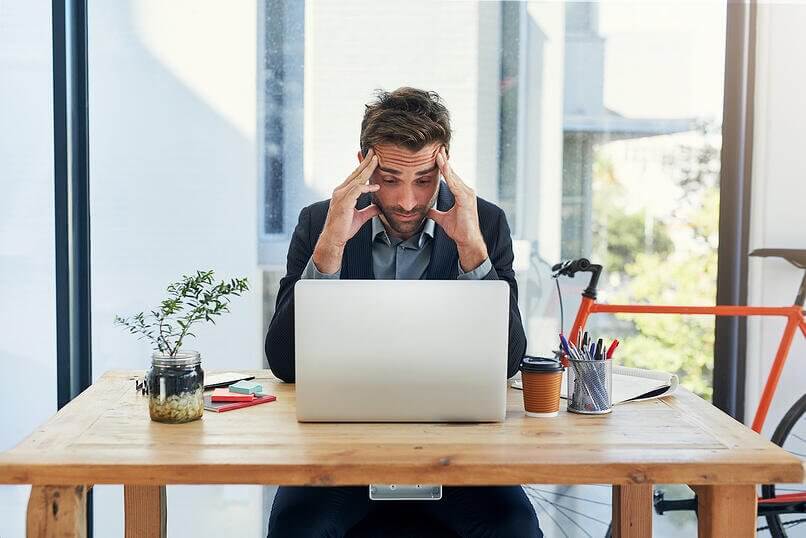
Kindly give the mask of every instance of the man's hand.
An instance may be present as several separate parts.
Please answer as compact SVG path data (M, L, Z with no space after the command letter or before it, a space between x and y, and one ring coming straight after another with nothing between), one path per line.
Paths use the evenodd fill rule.
M454 196L455 202L454 206L445 213L434 208L429 209L428 216L441 226L449 237L456 243L462 271L469 272L481 265L488 256L487 248L480 230L477 208L477 201L475 191L462 182L449 165L445 149L443 146L437 155L437 164L447 184Z
M322 231L313 253L313 260L316 267L321 273L334 273L340 269L344 248L346 244L368 220L380 213L379 209L376 205L372 204L361 210L357 210L355 206L358 198L362 193L375 192L381 187L376 184L366 184L378 165L378 159L372 148L359 165L347 179L333 191L326 220Z

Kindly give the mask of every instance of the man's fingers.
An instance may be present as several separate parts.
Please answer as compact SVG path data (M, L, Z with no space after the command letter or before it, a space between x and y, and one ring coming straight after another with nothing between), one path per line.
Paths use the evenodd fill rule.
M365 157L352 173L347 177L343 183L338 186L342 187L348 184L358 176L364 169L370 165L373 157L375 157L374 151L371 147L370 149Z
M345 191L351 200L351 201L355 201L362 193L375 192L380 189L380 185L376 184L368 184L361 182L355 181L352 185L347 187L346 191Z
M380 185L376 184L359 184L358 186L360 190L361 193L374 192L378 191L380 189Z
M355 210L360 219L361 224L380 214L380 209L375 204L371 204L368 206L360 210Z
M359 183L365 183L371 177L378 165L378 159L377 155L373 155L370 159L370 161L366 167L362 170L354 180Z
M457 185L456 178L444 154L444 149L438 153L436 160L439 168L442 174L452 191L454 191L454 187Z
M449 189L453 194L455 198L459 198L462 193L461 186L457 182L447 162L441 154L438 154L437 159L437 164L447 184Z
M434 208L430 208L427 213L427 217L430 218L442 226L444 219L447 215L452 209L447 212L440 211Z
M351 189L356 185L362 184L366 183L373 173L378 164L378 159L377 155L373 155L373 156L364 160L362 164L367 163L362 169L358 170L345 181L339 188L347 188Z
M465 184L453 171L447 159L447 155L443 147L437 156L437 164L451 191L457 199L463 199L468 195L474 194L473 193L472 189Z
M443 160L447 168L449 173L454 181L458 184L466 187L466 185L463 181L453 170L450 164L446 150L445 150L444 145L441 151Z

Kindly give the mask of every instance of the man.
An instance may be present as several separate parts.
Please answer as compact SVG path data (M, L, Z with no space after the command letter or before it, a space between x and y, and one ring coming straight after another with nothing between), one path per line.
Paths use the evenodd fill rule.
M380 92L376 101L367 106L361 127L359 165L333 192L331 199L303 208L289 247L286 276L280 282L276 308L266 339L266 353L272 373L286 382L294 382L294 284L301 278L382 279L504 279L510 286L508 377L515 375L527 344L517 304L517 286L512 268L513 255L510 232L503 210L480 198L454 172L449 161L451 131L448 112L436 93L406 87L390 92ZM444 487L442 501L424 501L411 505L421 514L460 536L542 536L534 510L520 486L503 487ZM369 501L367 488L324 488L280 487L274 502L269 525L269 536L342 536L382 504Z

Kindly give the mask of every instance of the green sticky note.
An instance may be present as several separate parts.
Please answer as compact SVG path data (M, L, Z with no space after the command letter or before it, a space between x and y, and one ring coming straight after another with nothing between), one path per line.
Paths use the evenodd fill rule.
M262 392L262 385L249 381L242 380L235 383L229 386L229 391L242 394L254 394Z

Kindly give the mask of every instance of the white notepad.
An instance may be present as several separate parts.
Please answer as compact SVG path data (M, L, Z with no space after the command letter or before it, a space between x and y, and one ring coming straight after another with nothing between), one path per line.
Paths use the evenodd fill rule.
M614 365L612 369L613 373L612 398L613 404L645 400L667 396L673 394L679 385L678 375L666 372ZM561 389L561 398L567 398L567 373L564 371ZM521 379L517 379L510 385L514 388L522 389Z

